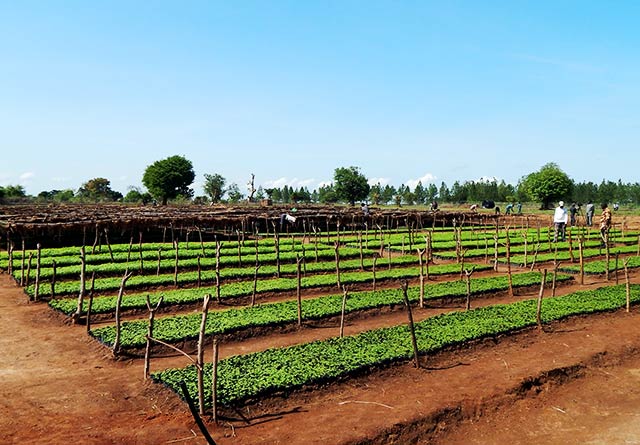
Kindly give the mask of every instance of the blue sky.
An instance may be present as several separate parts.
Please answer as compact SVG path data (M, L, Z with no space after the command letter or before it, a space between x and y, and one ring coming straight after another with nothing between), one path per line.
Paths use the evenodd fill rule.
M356 166L373 182L414 185L416 181L441 183L495 177L511 183L553 161L576 181L638 180L640 128L640 27L640 1L561 1L268 1L0 1L0 185L23 184L28 193L78 187L92 177L107 177L115 189L125 193L129 186L140 186L144 169L154 161L179 153L192 161L196 172L195 193L202 194L203 173L218 173L243 188L253 172L262 187L289 185L314 188L331 180L335 167Z

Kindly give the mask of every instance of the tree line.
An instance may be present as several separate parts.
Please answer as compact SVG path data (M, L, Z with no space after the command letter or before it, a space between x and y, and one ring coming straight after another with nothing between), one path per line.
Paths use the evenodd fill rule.
M358 167L341 167L334 170L333 182L311 190L303 186L297 188L287 185L269 188L255 187L253 173L244 194L240 185L233 183L227 185L227 179L218 173L204 174L203 195L196 196L191 186L195 178L192 162L182 156L172 156L153 163L146 168L142 180L146 190L131 186L125 195L112 189L109 179L99 177L88 180L77 190L70 189L42 191L36 196L28 196L21 185L0 186L0 202L104 202L149 203L166 204L170 202L205 204L210 203L235 203L268 199L274 203L294 204L299 203L318 203L325 204L366 202L377 205L427 205L435 201L443 203L480 203L484 201L507 202L539 202L542 208L552 208L558 199L581 204L591 202L617 202L623 204L640 204L640 184L617 182L603 179L600 183L574 181L554 163L546 164L539 170L522 177L515 186L497 179L456 181L450 186L442 181L439 186L433 183L425 184L419 182L413 187L403 184L399 186L378 183L371 185Z

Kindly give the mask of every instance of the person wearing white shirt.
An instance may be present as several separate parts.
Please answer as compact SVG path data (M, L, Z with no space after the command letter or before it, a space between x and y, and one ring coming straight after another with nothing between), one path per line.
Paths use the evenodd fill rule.
M554 242L557 242L559 234L561 241L565 242L565 235L566 225L568 221L568 213L564 206L564 202L559 200L558 206L555 210L553 220L555 228L554 238Z

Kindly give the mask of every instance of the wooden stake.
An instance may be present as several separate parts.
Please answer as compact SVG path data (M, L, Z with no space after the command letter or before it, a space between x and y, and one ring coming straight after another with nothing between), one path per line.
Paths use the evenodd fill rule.
M347 296L348 294L346 286L343 286L343 296L341 310L340 330L339 335L340 338L343 338L344 334L344 328L345 316L346 308Z
M251 301L251 307L255 306L256 302L257 285L258 279L258 272L261 265L258 259L256 258L255 268L254 275L253 285Z
M52 260L52 269L51 290L51 298L55 298L55 291L57 272L57 265L55 260Z
M296 261L297 283L296 292L297 304L298 326L300 327L302 324L302 316L301 293L301 266L300 268L301 261L300 257L296 253Z
M375 293L376 289L376 264L378 256L374 252L373 256L372 265L372 278L373 276L372 285L372 289Z
M74 319L74 323L78 323L80 317L82 313L83 300L85 295L86 290L85 277L86 271L86 267L85 248L83 245L80 250L80 259L81 263L80 278L80 288L78 297L77 306L76 312L73 318Z
M335 260L336 266L336 282L337 286L340 290L341 287L340 274L340 263L339 246L339 242L335 240L334 245Z
M625 277L626 300L626 312L630 312L630 282L628 269L628 265L630 258L628 258L623 261Z
M158 249L158 254L157 267L156 276L159 276L161 267L161 256L162 248L161 245Z
M151 342L153 337L154 323L155 313L159 308L165 295L161 295L154 309L151 306L150 297L148 293L146 296L146 303L149 313L149 320L147 333L146 340L145 355L144 360L144 378L146 381L149 377L150 366L151 350Z
M221 300L221 291L220 268L220 254L222 243L216 239L216 261L215 266L216 288L216 300L219 304Z
M199 412L201 416L205 414L204 383L204 343L206 328L206 324L209 306L211 298L211 294L206 294L203 301L201 322L199 332L197 347L197 380L198 390Z
M425 253L425 249L417 249L419 261L419 278L420 284L419 307L424 309L424 280L423 261L423 257Z
M471 306L471 277L474 272L476 266L472 266L471 270L464 270L465 274L466 286L466 303L465 308L467 311L470 310Z
M200 253L197 257L197 288L200 288L201 286L201 257Z
M407 312L408 319L411 338L412 346L414 354L414 365L416 368L420 368L419 356L419 352L415 332L415 327L412 314L411 307L408 297L407 288L408 290L408 282L404 281L402 285L403 297L404 302Z
M21 271L20 286L23 287L25 286L25 260L26 256L25 249L25 243L24 238L22 238L21 263ZM640 235L639 237L639 247L640 245Z
M90 290L89 295L89 299L86 316L86 327L87 333L89 333L91 329L91 322L92 308L94 296L95 275L95 271L92 272Z
M39 297L40 276L41 260L41 244L37 242L37 250L36 269L36 273L34 291L34 301L38 301Z
M122 279L117 298L115 312L116 333L113 348L113 353L116 357L119 354L120 350L121 324L121 318L120 313L124 289L126 282L132 275L132 273L128 273L128 269L126 269Z
M542 275L541 283L537 300L536 317L537 325L539 330L542 330L541 311L542 304L542 300L543 296L545 283L546 283L547 269L544 269Z
M25 287L29 286L31 269L32 265L33 252L30 252L28 258L27 267L27 271L25 281Z
M580 270L579 274L580 278L580 284L583 285L584 283L584 278L585 274L584 269L584 237L580 236L582 237L579 237L579 245L578 243L579 251L579 266Z
M212 386L212 407L213 421L217 424L218 420L217 413L217 375L219 351L219 345L218 341L215 337L213 341L212 366L212 374L211 378Z

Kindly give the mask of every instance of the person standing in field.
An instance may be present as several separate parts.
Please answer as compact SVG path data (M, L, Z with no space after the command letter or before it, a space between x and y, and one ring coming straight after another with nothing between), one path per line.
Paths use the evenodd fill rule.
M595 211L595 207L591 200L590 200L586 206L586 222L587 226L592 226L593 223L593 219Z
M570 220L571 226L575 226L576 224L576 216L579 210L579 206L575 203L572 203L570 207Z
M607 203L602 203L601 207L602 211L600 221L600 232L602 240L602 247L606 247L608 243L608 238L609 230L611 226L612 219L612 215Z
M564 202L559 200L558 207L555 208L553 220L555 229L554 236L554 242L557 242L559 234L561 241L565 241L566 225L568 221L568 215L567 211L564 207Z

